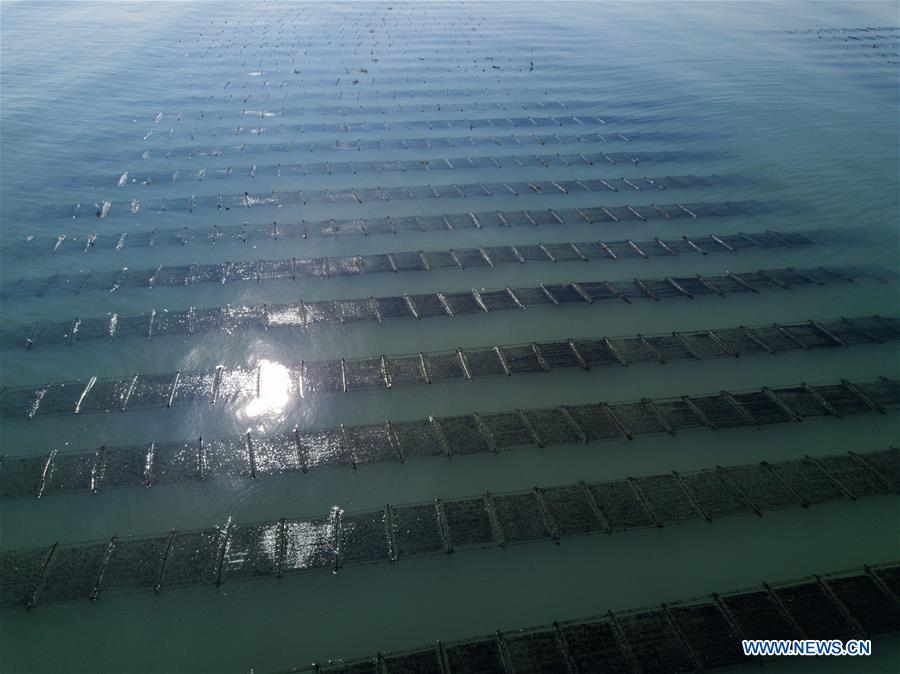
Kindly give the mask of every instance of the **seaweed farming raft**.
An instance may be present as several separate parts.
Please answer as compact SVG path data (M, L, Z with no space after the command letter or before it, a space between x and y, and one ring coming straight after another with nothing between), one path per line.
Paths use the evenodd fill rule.
M52 240L39 240L33 236L26 237L22 253L50 254L58 252L89 252L93 250L119 250L125 247L146 247L208 243L220 241L248 242L286 238L330 237L341 235L397 234L401 232L453 231L463 229L551 226L571 224L605 224L621 222L641 222L661 219L666 221L760 213L770 207L754 201L632 204L627 206L597 205L555 209L457 212L447 215L394 216L283 222L247 223L237 226L215 225L206 231L184 228L154 229L148 232L92 233L83 236L60 234ZM79 204L70 215L78 215L82 210Z
M264 577L276 578L321 568L337 571L345 566L383 562L473 548L504 547L536 540L555 541L571 536L622 531L745 514L761 515L767 511L897 492L900 481L900 451L892 448L885 451L729 467L682 474L673 473L588 484L584 483L505 494L485 493L479 497L400 506L388 505L377 511L346 513L336 505L327 516L241 525L229 521L222 527L138 538L113 537L109 541L5 552L0 559L1 606L34 608L38 603L100 598L101 594L222 583Z
M408 651L379 653L371 657L292 669L283 673L376 674L477 672L487 674L541 674L547 672L578 674L597 672L674 674L690 671L713 670L740 665L761 665L760 659L743 656L741 639L870 639L900 633L900 565L889 563L788 581L765 583L760 587L713 594L648 608L611 612L594 617L452 641Z
M91 209L80 209L77 204L70 207L47 206L48 216L77 218L89 215L102 219L113 216L136 216L140 211L149 209L158 214L177 212L190 214L199 209L217 210L275 208L313 204L369 204L382 202L417 201L503 196L517 197L576 196L592 193L607 193L623 190L636 192L694 188L731 187L746 184L746 179L732 176L661 176L653 178L596 178L447 184L414 185L394 187L373 187L272 191L264 193L223 194L167 198L161 197L150 202L130 201L103 201Z
M154 268L87 271L73 277L57 274L49 277L22 279L2 291L4 296L42 295L54 292L78 293L94 290L115 291L133 288L177 287L205 283L227 284L250 281L295 280L299 278L327 278L335 276L355 276L378 273L425 272L448 269L487 268L510 264L605 261L634 258L676 257L682 254L702 254L788 248L816 243L811 234L827 241L828 234L812 232L779 233L768 231L764 232L665 239L658 237L648 240L589 241L491 246L442 250L424 250L336 257L268 259L217 264L172 266L160 265Z
M804 350L889 342L900 339L900 319L875 316L852 319L844 318L756 327L739 326L659 335L639 335L628 337L576 339L450 351L391 356L300 362L278 367L260 365L253 369L216 367L210 370L136 374L123 378L90 377L86 382L69 382L0 390L0 417L20 416L29 419L52 415L131 410L201 403L220 404L248 402L273 389L269 379L276 380L278 392L293 401L313 396L462 380L471 381L504 375L625 366L634 363L682 361Z
M117 313L101 319L76 317L60 323L35 324L29 328L7 329L0 332L0 344L5 348L18 344L30 348L37 344L70 344L83 339L112 339L130 337L188 336L223 329L233 332L250 329L307 329L318 324L342 324L360 322L382 322L393 319L454 318L508 310L522 310L532 307L585 307L618 300L629 305L634 301L693 300L699 297L756 294L770 291L853 283L857 280L884 280L887 275L877 270L832 268L800 269L791 267L783 269L760 269L754 272L729 272L714 275L672 276L611 281L597 280L492 289L403 295L252 306L205 308L190 308L186 311L152 311L142 315L121 316Z
M0 465L0 495L42 497L50 494L90 490L95 494L112 488L160 485L221 479L253 479L330 467L356 467L368 464L508 451L516 449L590 443L701 429L757 428L764 425L885 411L900 406L900 383L881 378L876 381L776 387L713 394L610 403L605 402L449 416L366 425L341 425L335 428L294 429L291 433L268 435L253 434L186 441L100 448L89 452L51 452L45 456L5 457Z

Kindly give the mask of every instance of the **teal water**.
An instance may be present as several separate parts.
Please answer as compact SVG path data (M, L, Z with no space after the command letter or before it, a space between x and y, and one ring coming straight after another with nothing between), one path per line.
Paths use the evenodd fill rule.
M75 293L6 293L0 304L1 326L203 307L493 288L594 278L623 279L795 266L844 265L894 271L898 269L898 10L893 3L363 3L0 3L2 112L0 121L0 283L132 268L519 244L822 229L841 235L839 244L609 263L561 262L285 281ZM649 604L900 557L897 498L879 497L745 518L477 552L284 578L54 604L0 613L0 669L13 672L264 672ZM351 511L427 500L751 462L880 449L900 441L897 412L795 424L463 457L323 470L254 480L234 479L0 502L0 547L10 549L142 534L323 513L335 506ZM721 298L533 309L450 319L333 325L298 331L225 330L185 338L123 339L0 351L3 387L181 370L281 364L587 336L653 333L898 312L898 283L891 279ZM295 399L276 382L257 405L202 406L1 421L0 446L8 458L98 447L408 419L602 400L613 401L899 374L895 344L838 349L499 379ZM151 231L352 218L650 203L759 201L767 211L726 217L342 236L105 249L62 248L56 255L34 252L26 237L50 250L56 237L141 235ZM742 177L741 182L647 194L494 196L267 206L127 211L132 200L156 201L305 190L678 175ZM277 164L573 153L666 151L682 157L667 162L586 166L456 168L451 172L375 172L272 176L261 169ZM466 137L575 133L571 127L499 128L482 120L566 115L606 117L605 142L464 148ZM450 137L458 147L302 150L303 142ZM884 57L847 43L787 30L882 26ZM116 185L120 177L229 168L231 178ZM876 646L876 656L852 671L896 671L897 640ZM768 664L774 671L849 671L840 662ZM113 203L108 218L94 217L94 204ZM298 146L278 153L267 144L293 142ZM348 123L348 130L313 129L323 124ZM386 122L388 130L350 126ZM539 107L566 102L564 113Z

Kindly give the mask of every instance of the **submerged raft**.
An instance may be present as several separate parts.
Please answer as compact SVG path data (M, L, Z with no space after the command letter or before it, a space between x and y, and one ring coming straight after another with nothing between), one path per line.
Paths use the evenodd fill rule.
M256 306L191 308L186 311L151 311L147 314L122 316L116 313L104 318L74 318L58 323L37 323L32 326L0 330L0 343L4 348L23 345L29 349L38 344L70 344L83 339L112 339L130 337L186 336L224 329L230 333L250 329L306 329L318 324L341 324L365 321L381 323L391 319L455 318L507 310L523 310L529 307L585 307L610 301L621 301L629 305L636 300L694 299L704 297L767 292L776 290L852 283L856 280L883 280L885 273L879 270L859 268L801 269L791 267L782 269L760 269L754 272L729 272L711 275L673 276L610 281L593 279L585 281L490 289L400 295L338 300L325 300Z
M272 390L270 378L274 377L278 394L295 403L304 398L363 390L435 383L458 380L472 381L516 373L534 373L565 369L626 366L632 363L686 361L803 350L888 342L900 339L900 319L876 317L844 318L753 327L741 326L658 335L644 335L563 340L428 353L288 363L280 367L230 368L219 366L208 370L140 373L121 378L90 376L89 380L0 389L0 417L23 417L27 419L55 415L131 410L201 403L224 405L251 401Z
M250 434L176 442L151 442L120 447L102 447L90 452L50 452L47 456L5 457L0 465L0 494L7 497L20 496L43 497L49 494L89 490L96 493L112 488L160 485L221 479L252 479L329 467L356 467L368 464L506 451L517 449L631 439L637 436L669 434L698 429L754 428L763 425L884 411L900 406L900 382L882 379L876 381L775 387L756 390L611 403L606 402L459 415L361 425L341 425L335 428L295 428L293 432L269 435Z
M900 451L892 448L881 452L827 456L791 461L724 467L683 474L673 473L588 484L584 483L505 494L486 494L473 498L386 507L373 511L348 513L335 506L327 516L248 524L228 523L223 527L136 538L114 536L110 541L10 551L0 555L0 605L6 608L52 602L99 598L101 594L222 583L266 576L277 578L310 570L389 561L474 548L504 546L543 539L557 542L568 536L621 531L746 514L762 515L766 511L896 492L900 489Z
M661 204L633 204L625 206L599 205L556 209L459 212L448 215L417 215L283 222L247 223L237 226L214 226L208 231L192 230L188 228L154 229L148 232L122 232L114 234L94 232L81 237L60 234L51 241L39 240L32 236L26 237L23 253L51 254L59 251L88 252L95 249L118 250L125 247L152 247L160 245L186 245L190 243L214 243L221 241L249 242L285 238L328 237L342 235L395 234L406 231L428 232L466 229L577 224L603 224L634 221L689 219L759 213L771 207L756 201L722 202L688 202ZM78 204L69 215L76 216L84 210Z
M510 264L604 261L634 258L676 257L683 254L702 254L801 247L828 240L829 236L821 232L762 232L670 238L657 237L647 240L590 241L503 245L441 250L420 250L334 257L266 259L215 264L165 265L142 269L92 270L72 276L57 274L53 276L23 279L2 288L3 297L19 297L31 294L40 296L54 292L116 291L137 288L182 287L205 283L232 284L236 282L286 280L355 276L378 273L425 272L448 269L487 268Z
M48 206L48 216L77 218L89 215L100 219L115 216L136 216L142 210L150 210L158 214L177 212L191 214L196 210L207 209L221 211L267 207L302 206L309 204L367 204L383 202L431 200L503 196L508 197L566 196L625 191L635 192L693 188L728 187L745 184L747 179L731 176L702 176L687 175L647 178L594 178L476 183L413 185L392 187L371 187L272 191L261 193L226 194L167 198L163 197L145 203L132 198L130 202L105 200L88 209L57 206Z

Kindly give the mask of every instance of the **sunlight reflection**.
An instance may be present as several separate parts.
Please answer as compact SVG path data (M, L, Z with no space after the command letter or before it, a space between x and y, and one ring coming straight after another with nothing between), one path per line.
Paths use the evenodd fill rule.
M256 418L268 414L274 414L283 410L290 400L292 387L290 372L283 364L267 360L262 360L259 365L259 377L258 394L244 409L244 414L250 418Z

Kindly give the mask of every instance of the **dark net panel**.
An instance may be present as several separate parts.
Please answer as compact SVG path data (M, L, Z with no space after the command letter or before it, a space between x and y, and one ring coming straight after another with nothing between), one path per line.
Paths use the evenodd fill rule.
M484 311L479 305L471 292L456 292L454 293L446 293L445 298L454 315L459 314L476 314Z
M891 590L895 596L900 596L900 565L894 565L892 566L881 566L875 569L874 572L886 585Z
M277 474L297 471L302 469L300 458L293 434L281 434L277 435L256 437L252 439L254 451L256 471L257 475L272 474Z
M524 494L512 494L493 497L494 508L502 530L507 543L535 540L549 537L549 532L544 522L543 516L535 496L529 492Z
M671 609L672 618L692 650L697 656L704 668L718 668L745 662L746 659L741 648L739 635L735 634L725 617L714 604L705 603L691 606L678 606Z
M699 514L684 493L673 475L660 475L641 478L637 478L637 483L648 500L655 513L663 523L671 523L700 518Z
M222 564L222 581L273 575L281 548L279 523L274 524L242 525L230 528L227 547Z
M400 558L439 552L443 549L436 512L433 505L417 505L397 508L393 512L394 529L397 546Z
M441 427L453 454L466 454L486 452L490 449L475 420L471 415L444 417L440 419Z
M345 515L342 520L341 531L340 556L343 564L362 564L388 560L389 547L384 516L382 512Z
M790 417L762 393L758 392L751 392L747 393L737 393L733 394L735 399L747 410L758 423L763 424L778 423L789 421Z
M494 413L480 416L481 420L491 436L498 449L510 447L520 447L533 446L535 442L534 437L526 427L517 413Z
M472 378L473 377L487 377L505 375L506 373L501 362L493 349L485 349L481 350L466 351L465 355Z
M470 545L486 546L494 543L494 536L489 515L481 498L454 501L448 501L444 505L450 536L455 548Z
M513 293L519 298L523 305L527 306L549 304L552 302L542 290L538 287L529 286L527 287L516 287L512 288Z
M376 299L380 313L385 319L390 318L407 318L412 316L409 307L406 302L402 297L381 297Z
M353 461L350 449L346 444L341 433L335 430L323 430L296 434L297 440L301 453L309 467L334 466L343 466L352 465Z
M103 454L102 477L100 484L101 488L130 487L143 485L146 465L146 449L137 447L108 448Z
M554 631L550 630L539 631L505 636L505 641L511 664L514 672L524 674L542 674L546 672L566 672L566 661Z
M722 395L713 395L709 396L704 396L690 397L693 402L717 428L745 426L749 424L734 407Z
M208 401L212 403L214 387L214 373L192 372L181 374L175 387L174 395L171 398L172 402L184 403Z
M900 489L900 451L896 448L889 448L889 449L876 452L866 453L864 457L865 462L893 485L895 489Z
M585 405L569 408L570 413L586 434L590 441L609 438L622 437L622 432L613 422L605 405ZM615 412L617 406L613 406Z
M158 581L163 557L169 540L168 536L119 540L105 570L102 587L104 594L120 591L130 591L136 588L153 588Z
M658 362L656 355L651 352L636 338L615 338L610 340L627 363Z
M843 385L826 385L814 387L817 392L842 415L849 414L855 414L869 411L869 407Z
M750 639L763 639L767 638L786 639L793 639L801 637L780 611L777 604L767 592L759 591L722 596L722 602L727 608L744 635Z
M427 383L422 368L421 359L417 356L412 357L392 358L387 359L387 364L391 379L393 385L415 385Z
M54 384L49 387L41 400L36 412L35 417L68 414L74 413L77 402L85 388L87 382Z
M205 463L204 476L208 475L212 477L223 478L230 478L245 477L251 475L251 465L250 456L252 441L248 444L246 438L231 437L231 438L204 440L204 449Z
M485 639L450 646L446 648L446 655L449 666L451 672L462 674L506 674L497 641L493 639Z
M45 574L43 587L40 592L40 601L44 602L63 601L75 599L84 599L90 597L99 577L102 564L107 552L108 546L106 542L68 547L61 547L57 549Z
M563 369L580 367L579 362L567 342L563 341L557 342L543 342L539 344L540 351L545 361L550 367L550 369Z
M704 471L698 473L682 475L681 479L694 496L702 509L713 518L752 512L748 506L731 484L719 471Z
M900 383L883 377L875 381L868 381L857 384L857 388L866 396L876 403L884 406L900 404Z
M446 316L447 312L443 305L439 300L435 294L419 294L410 296L410 298L416 310L417 314L421 317Z
M387 674L443 674L439 663L436 649L427 649L408 653L385 656L384 663Z
M380 358L367 358L346 362L347 380L348 391L373 388L385 388L385 382L382 371Z
M837 455L818 458L816 459L823 468L856 496L866 496L887 493L891 490L874 474L850 455Z
M646 339L666 361L691 360L693 357L685 347L678 340L671 336L664 335L660 336L647 337Z
M407 457L429 457L445 455L445 450L436 433L433 424L427 421L413 421L409 422L398 422L392 424L397 439L403 453Z
M152 484L163 483L180 482L199 479L205 469L205 461L201 460L202 450L199 442L190 444L158 444L148 448L145 460L148 467L147 474Z
M380 670L373 660L367 658L367 660L350 663L328 665L318 670L336 674L381 674Z
M127 403L127 409L158 407L166 406L169 401L175 380L175 373L169 373L158 375L142 375L138 377Z
M305 364L304 379L304 393L337 393L343 391L343 379L340 361L319 361Z
M620 363L606 345L602 339L587 339L585 340L575 340L575 345L589 366L593 367L618 366Z
M775 509L799 505L797 498L784 486L774 478L770 472L762 465L746 465L726 468L728 474L748 498L754 504L761 510Z
M622 530L631 528L651 526L655 523L641 503L637 499L631 486L625 481L613 481L589 485L599 507L606 517L613 529Z
M659 422L655 415L643 403L621 403L614 406L614 412L625 428L630 433L637 435L655 434L666 432L666 430Z
M503 347L503 351L511 373L531 373L544 371L533 348L530 346L517 346Z
M591 506L583 489L578 486L550 488L542 491L543 496L549 512L557 526L561 537L592 533L603 529L601 521Z
M9 608L25 605L31 598L31 594L35 588L48 553L48 548L37 548L25 550L13 550L0 553L0 607Z
M567 420L562 411L558 409L547 408L541 409L524 410L524 414L538 435L546 445L567 444L581 442L581 439L576 431Z
M309 569L325 567L336 563L335 534L334 518L314 520L289 520L285 522L284 533L284 550L281 561L281 572L285 574L300 572Z
M653 401L658 412L674 431L702 427L704 424L683 400L671 400Z
M461 363L456 353L447 353L443 354L430 354L426 356L432 381L437 382L462 379L466 378Z
M48 459L44 456L22 457L4 457L0 465L0 496L7 497L34 496L38 491L43 471Z
M833 347L838 345L826 335L811 324L793 324L784 326L786 330L802 342L812 348Z
M358 463L377 463L397 460L398 456L388 434L386 425L351 426L346 428L346 436L352 448L353 454Z
M740 329L734 328L717 329L715 333L728 347L738 354L742 355L752 355L765 354L767 351L754 340L746 335ZM723 349L720 348L720 354Z
M775 472L799 497L804 503L811 504L844 499L844 495L839 488L810 462L800 461L793 461L785 463L773 464L772 468Z
M33 388L4 388L0 393L0 416L5 418L12 417L25 417L33 408L34 403L38 395L38 390Z
M777 394L778 398L791 410L800 417L807 418L827 415L828 413L814 397L803 389L799 387L793 387L791 388L782 388L778 389Z
M216 528L193 532L177 533L172 542L166 561L161 585L163 589L173 587L196 584L208 584L216 581L219 546L221 542L221 534Z
M775 326L752 327L753 332L763 341L776 351L783 351L801 348L791 337L787 336Z
M483 301L490 311L495 311L509 309L516 309L518 306L509 294L504 290L489 290L480 293Z
M695 667L691 658L662 611L648 611L642 613L619 616L619 621L626 639L630 644L642 671L648 674L654 673L685 672L693 671Z
M820 639L846 639L860 636L834 603L816 582L787 587L776 588L775 591L795 621L809 638Z
M900 610L897 605L876 583L872 578L866 575L857 575L848 577L828 579L827 584L852 615L870 636L891 634L900 630Z
M569 624L562 627L562 633L568 644L571 656L577 667L579 672L583 674L620 674L631 670L629 663L621 649L611 626L606 622L591 622L593 623Z
M116 411L120 410L131 384L131 378L123 380L117 379L98 381L82 402L80 410L84 412L97 411Z

